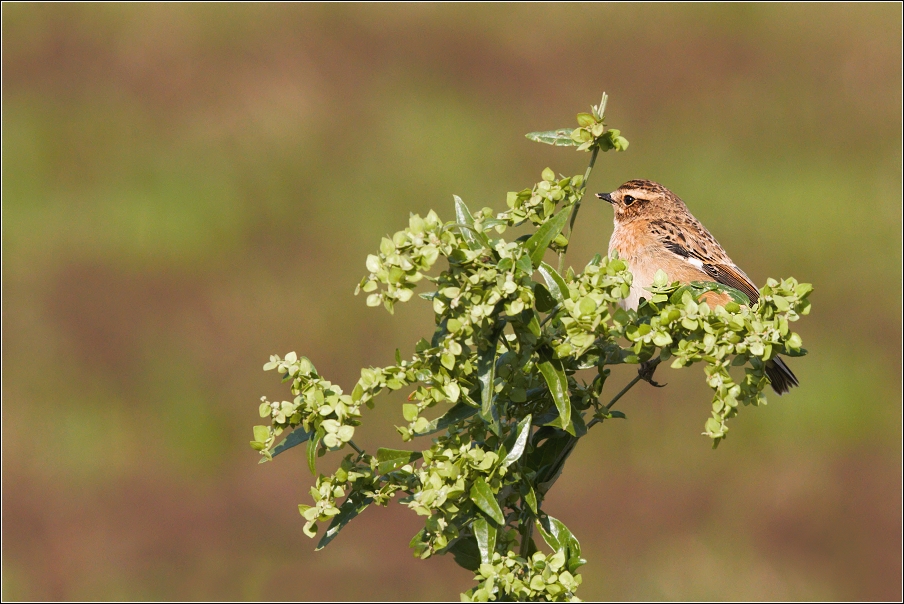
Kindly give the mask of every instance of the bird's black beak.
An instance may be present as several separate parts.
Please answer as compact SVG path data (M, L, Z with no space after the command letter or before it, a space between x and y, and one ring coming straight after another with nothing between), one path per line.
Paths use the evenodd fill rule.
M611 204L615 203L611 196L610 193L597 193L596 195L598 199L604 200Z

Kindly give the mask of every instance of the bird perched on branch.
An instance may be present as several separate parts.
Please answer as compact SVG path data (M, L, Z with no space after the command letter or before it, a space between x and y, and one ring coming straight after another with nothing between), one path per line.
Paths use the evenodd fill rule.
M734 288L744 293L754 305L759 298L758 289L749 278L731 259L711 234L690 212L682 200L664 186L648 180L639 179L626 182L612 193L600 193L596 196L613 205L615 229L609 242L609 255L615 253L628 264L634 278L625 306L636 309L642 296L649 297L648 289L652 284L656 273L660 268L674 281L685 284L695 281L717 282ZM766 373L776 393L781 394L798 385L798 380L782 360L777 357L767 362ZM711 305L724 305L732 299L725 293L710 291L702 295L701 299Z

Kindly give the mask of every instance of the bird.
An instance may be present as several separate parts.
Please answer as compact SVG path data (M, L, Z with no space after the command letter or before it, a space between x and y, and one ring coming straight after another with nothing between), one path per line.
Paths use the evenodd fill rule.
M641 296L646 296L658 270L663 270L671 279L685 285L693 281L717 282L734 288L744 293L753 305L759 300L759 291L750 278L737 266L707 229L692 215L683 201L669 189L653 181L641 179L627 181L611 193L598 193L597 197L611 204L614 211L614 230L609 243L609 257L615 253L627 263L633 277L629 295L622 303L627 308L637 308ZM798 379L780 357L767 361L765 371L774 391L780 395L799 384ZM724 305L732 300L725 292L708 291L700 297L710 305Z

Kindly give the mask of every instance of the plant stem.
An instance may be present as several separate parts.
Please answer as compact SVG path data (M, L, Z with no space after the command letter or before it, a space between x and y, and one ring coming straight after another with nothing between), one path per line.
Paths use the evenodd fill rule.
M571 236L576 219L583 198L583 194L575 203L571 213L568 227L568 231L565 236L570 241ZM599 145L593 147L590 161L585 173L582 186L586 192L587 182L594 166L599 150ZM564 266L564 260L566 249L559 252L558 272L561 274Z
M550 311L540 324L541 329L550 319L552 319L559 310L561 310L561 304L556 304Z
M608 410L625 394L637 383L643 379L643 375L638 374L607 404L605 408ZM600 422L598 418L594 417L591 421L586 424L588 429Z
M527 559L532 541L533 523L533 515L528 522L522 524L520 531L521 535L521 541L518 556ZM570 446L563 451L561 457L553 466L559 469L553 476L548 478L549 484L546 485L546 491L550 489L560 473L564 462L571 453L578 439L574 438ZM583 193L575 203L572 209L565 237L570 241L577 215L583 198ZM583 178L582 187L586 193L587 184L599 151L599 145L593 147L591 157ZM643 377L639 374L608 404L607 409L611 406ZM558 252L558 271L561 275L564 265L564 259L567 248ZM548 321L561 309L558 304L544 319L541 327ZM588 429L600 421L595 418L586 425Z
M362 456L366 453L361 449L351 440L349 440L348 443L358 454Z
M551 489L553 484L561 474L565 462L573 451L580 437L572 437L568 445L564 447L558 457L549 467L548 473L537 481L537 493L541 498ZM653 372L639 372L605 407L608 411L619 399L641 380L650 381ZM521 549L519 555L526 558L525 552L529 542L523 535L530 537L532 528L526 528L522 525L522 538ZM588 430L603 420L595 417L585 425ZM653 370L661 362L657 359L650 364Z
M606 410L611 409L612 406L625 394L638 382L642 379L642 376L639 374L634 378L606 405Z
M521 542L519 550L519 556L525 559L527 559L530 548L530 545L532 541L533 523L533 517L531 516L530 520L522 525L521 536Z

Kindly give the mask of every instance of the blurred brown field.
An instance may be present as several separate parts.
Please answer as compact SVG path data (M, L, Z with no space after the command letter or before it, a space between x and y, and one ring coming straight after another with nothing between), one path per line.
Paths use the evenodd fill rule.
M582 598L628 600L901 600L902 554L901 272L902 268L902 12L899 4L841 5L76 5L3 3L2 12L2 378L2 595L5 600L335 600L452 599L472 585L470 574L444 558L418 562L406 545L421 521L400 505L370 509L321 553L302 533L296 504L306 502L312 479L299 452L262 466L248 445L260 395L287 397L276 376L260 371L270 353L308 355L323 375L349 388L363 366L391 363L396 346L405 354L432 326L430 306L416 299L390 315L351 295L381 237L406 225L409 211L451 216L453 193L473 206L503 209L506 192L532 185L546 165L564 174L583 173L588 155L527 142L525 132L569 126L607 91L609 121L632 142L628 153L600 155L588 191L609 191L628 178L654 178L680 195L754 281L791 276L814 284L813 313L796 325L810 356L791 361L802 387L732 420L730 438L715 452L701 434L711 396L699 368L659 371L667 389L635 388L622 402L629 421L605 424L583 441L544 507L569 525L584 545ZM606 246L612 229L610 208L588 203L580 216L567 262L579 268ZM393 425L401 423L400 396L388 396L364 419L363 446L401 446ZM609 383L627 382L633 370L620 367Z

